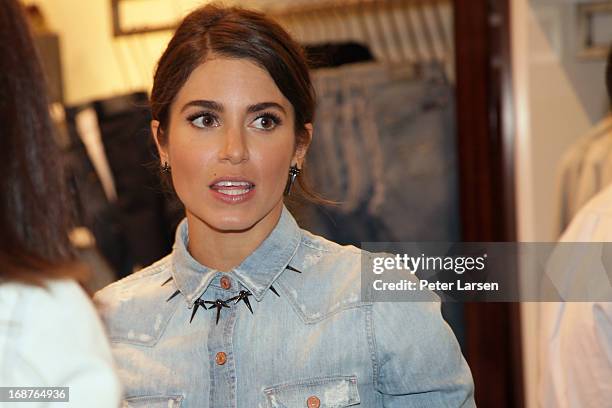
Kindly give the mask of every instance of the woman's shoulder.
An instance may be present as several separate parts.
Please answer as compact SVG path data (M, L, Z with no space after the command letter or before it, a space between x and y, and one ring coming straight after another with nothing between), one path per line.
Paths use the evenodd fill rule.
M169 302L165 301L175 292L175 286L170 284L164 285L171 276L171 254L151 265L103 288L94 295L94 299L111 341L119 341L144 345L150 345L154 344L174 312L179 302Z
M88 339L104 338L104 332L98 316L91 300L78 283L70 279L46 279L43 286L38 286L22 283L13 282L0 285L0 319L2 323L0 331L7 333L13 344L8 347L12 350L18 349L30 356L40 356L46 353L51 353L60 348L61 344L68 343L75 344L79 342L84 347L92 346ZM41 343L41 338L46 339Z
M112 358L103 327L90 299L78 283L69 279L48 279L43 287L13 282L0 285L0 359L6 359L6 370L0 370L0 384L25 384L41 386L70 386L71 401L82 402L91 397L91 391L103 386L107 391L98 406L110 406L119 400L120 386L114 372Z
M171 254L148 266L121 279L112 283L95 293L94 298L96 303L103 306L116 301L121 302L132 299L140 299L154 296L161 296L163 291L154 289L162 288L162 284L171 276Z
M24 322L39 319L46 319L50 316L62 314L72 314L76 313L95 314L91 301L78 283L71 279L49 279L44 281L44 286L38 286L16 282L6 282L0 285L0 308L4 313L10 313L12 318L8 316L8 320L17 320ZM44 310L44 313L36 313L40 311Z
M341 245L302 229L301 239L295 254L289 263L291 267L296 269L301 273L295 273L288 271L282 274L274 285L284 292L296 312L305 323L316 323L334 314L348 309L361 307L365 304L361 299L361 258L368 253L352 245Z
M393 309L394 313L405 314L407 310L416 318L436 313L438 298L433 294L423 294L418 301L394 302L373 302L367 287L372 280L371 264L373 258L390 254L372 252L349 245L341 245L302 229L302 237L295 255L289 265L302 273L285 273L279 277L278 285L290 298L295 310L306 323L319 321L338 312L348 309L370 307L375 313L380 310Z
M306 230L302 230L300 242L295 254L290 263L290 265L306 272L308 277L312 280L322 279L331 284L337 283L338 285L345 286L346 281L354 282L356 277L360 274L362 260L370 255L370 253L352 245L341 245L325 238L314 234Z

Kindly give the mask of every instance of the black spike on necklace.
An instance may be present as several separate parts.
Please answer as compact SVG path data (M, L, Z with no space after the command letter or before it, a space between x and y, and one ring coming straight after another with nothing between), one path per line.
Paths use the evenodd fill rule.
M214 301L204 301L200 298L195 301L190 320L190 324L192 322L195 315L200 306L206 309L217 309L216 320L216 325L219 322L222 308L230 308L229 302L234 301L234 305L239 303L242 300L252 314L254 313L248 297L254 295L249 291L241 290L238 295L225 300L217 299ZM165 301L167 302L171 300L179 294L181 290L177 290ZM298 273L302 273L301 271L291 266L287 265L285 268ZM280 297L280 296L276 289L271 284L270 289L276 296ZM173 280L172 276L163 282L161 286L163 286Z
M194 302L194 306L190 320L190 324L191 323L199 307L202 306L206 311L207 307L205 303L205 302L200 299L198 299Z
M271 284L270 289L277 297L280 297L279 293L277 292L275 288L274 288Z
M234 305L235 304L236 304L242 300L246 305L253 315L253 311L249 301L248 296L252 296L252 293L249 291L242 290L238 293L240 294L227 300L230 301L235 301Z
M231 307L225 301L221 299L218 299L214 301L204 301L205 304L210 304L211 306L207 309L213 309L213 307L217 309L216 322L216 324L218 324L220 317L221 311L223 307L227 308Z

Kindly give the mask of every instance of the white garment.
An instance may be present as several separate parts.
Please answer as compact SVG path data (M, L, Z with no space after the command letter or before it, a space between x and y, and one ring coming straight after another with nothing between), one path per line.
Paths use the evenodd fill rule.
M612 144L612 115L608 115L578 140L562 157L557 175L556 186L558 204L556 209L555 222L555 234L560 235L578 212L594 195L612 181L612 168L609 168L609 163L612 163L612 153L609 148Z
M69 403L0 403L1 407L35 407L60 406L96 408L119 407L121 396L121 387L115 371L109 344L101 322L92 303L81 288L72 280L63 279L48 282L48 289L17 283L0 283L0 386L5 387L69 387Z
M554 303L540 303L541 334L540 339L540 375L539 394L540 406L548 408L582 408L587 407L612 408L612 303L602 302L579 302ZM560 242L612 242L612 186L609 186L588 203L576 216L561 238ZM601 291L609 293L612 288L608 278L599 280L602 285ZM568 271L568 282L580 278L581 271ZM603 278L605 274L596 278Z

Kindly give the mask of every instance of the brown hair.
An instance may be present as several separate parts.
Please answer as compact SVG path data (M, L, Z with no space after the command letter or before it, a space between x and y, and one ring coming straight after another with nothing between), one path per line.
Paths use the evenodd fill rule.
M83 277L84 270L73 265L74 253L68 237L70 214L66 206L66 192L59 160L58 148L53 137L53 127L50 117L43 74L22 9L16 0L0 0L0 112L0 220L0 279L24 282L44 286L44 278Z
M302 47L278 24L261 13L236 7L221 7L214 5L206 5L190 13L181 23L157 64L151 96L152 117L160 123L161 141L165 142L166 136L162 131L168 127L170 106L193 70L205 61L209 54L232 58L247 58L266 70L282 93L292 104L295 114L295 124L296 146L304 143L307 138L305 124L314 122L315 102L315 94L310 78L307 61ZM320 203L330 203L312 190L302 167L302 173L298 179L301 195L310 201Z

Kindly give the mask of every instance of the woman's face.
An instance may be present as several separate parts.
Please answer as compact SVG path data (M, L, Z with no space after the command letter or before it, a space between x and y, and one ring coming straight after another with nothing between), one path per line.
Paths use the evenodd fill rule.
M160 143L157 120L152 125L162 162L166 161L171 167L173 185L189 216L195 217L214 229L222 231L240 231L249 229L263 219L276 220L282 208L284 191L290 166L296 163L300 169L307 146L295 148L294 117L293 107L280 91L268 72L246 59L219 58L211 58L195 69L177 95L170 109L170 125L164 132L166 137L164 143Z

